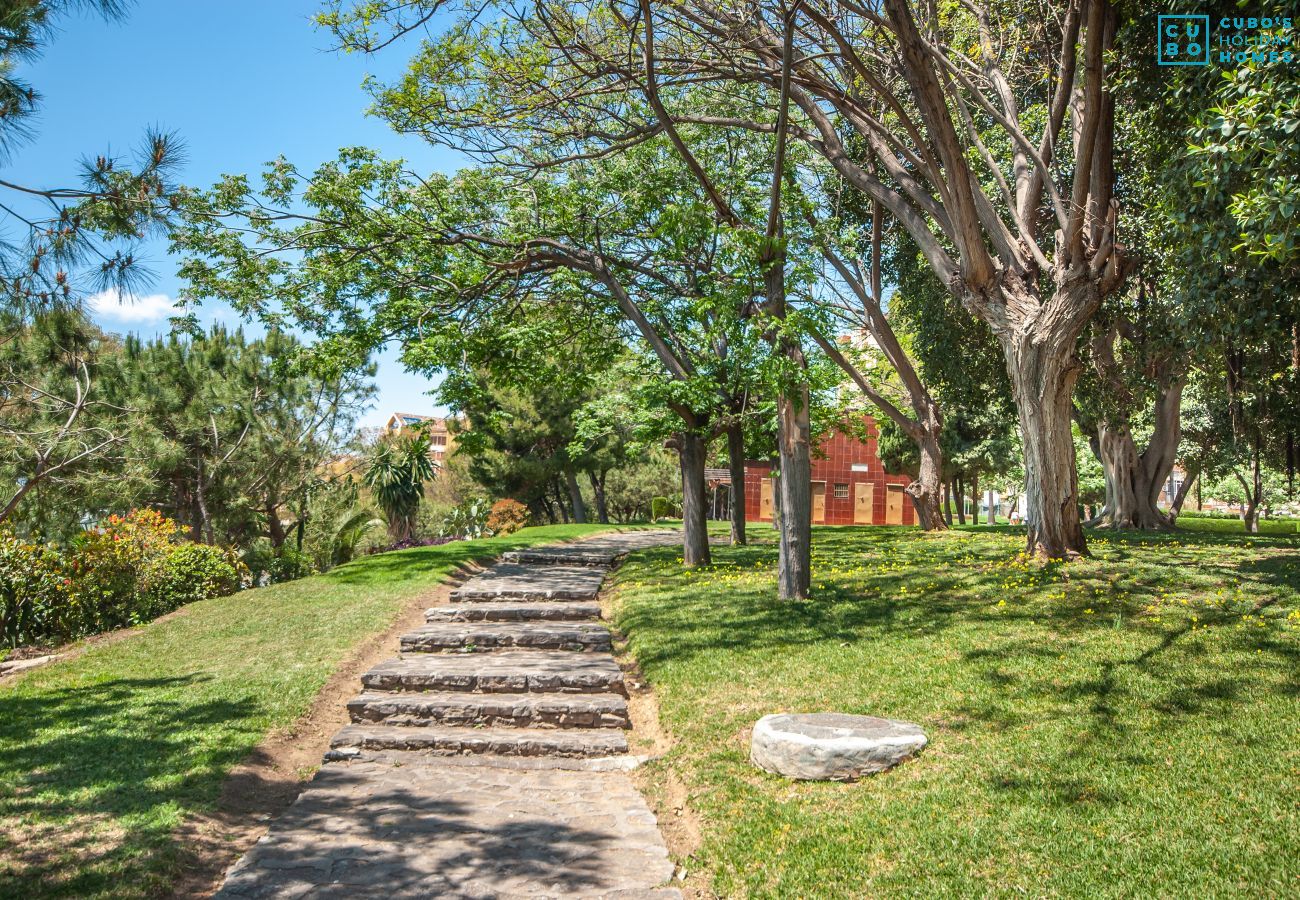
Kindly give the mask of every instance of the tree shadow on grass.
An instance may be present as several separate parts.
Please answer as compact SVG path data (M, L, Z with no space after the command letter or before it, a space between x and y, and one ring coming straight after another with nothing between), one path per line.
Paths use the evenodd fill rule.
M797 658L804 648L833 660L815 648L861 645L896 659L914 647L923 655L945 657L959 702L945 711L943 724L979 740L1010 740L1021 730L1074 735L1050 751L1042 744L1033 772L1011 759L989 778L1002 791L1034 791L1035 802L1110 804L1124 797L1105 781L1115 769L1150 765L1141 742L1194 734L1233 720L1237 707L1262 695L1293 699L1300 693L1300 651L1276 623L1254 628L1265 604L1300 591L1300 544L1293 538L1107 533L1096 558L1079 564L1015 564L1017 529L1004 527L941 537L882 530L818 529L813 549L823 565L814 569L814 600L795 603L777 601L770 583L777 554L769 544L719 552L718 564L763 573L761 577L700 589L665 556L640 556L652 569L636 573L657 595L626 604L618 619L652 681L657 668L723 653ZM1152 608L1177 596L1193 598L1194 605L1153 615ZM1221 587L1235 601L1224 608L1198 607ZM874 657L863 654L860 661L868 677ZM1090 774L1090 764L1104 761L1099 774Z
M0 896L52 896L79 897L106 892L140 896L159 890L157 858L175 856L169 837L179 815L215 801L226 771L246 756L256 726L239 724L259 717L259 705L252 699L196 701L186 693L206 679L199 675L168 678L118 679L71 688L14 693L0 698L0 814L6 822L0 842ZM194 735L216 729L227 733L224 741L196 740Z

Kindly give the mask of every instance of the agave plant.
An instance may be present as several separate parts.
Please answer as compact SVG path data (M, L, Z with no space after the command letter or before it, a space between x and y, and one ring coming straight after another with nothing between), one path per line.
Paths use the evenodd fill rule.
M431 441L427 435L420 433L411 437L386 440L377 444L371 455L365 477L366 484L372 489L375 499L387 518L390 541L396 543L410 539L414 529L420 502L424 494L424 482L433 478L437 472L430 458Z

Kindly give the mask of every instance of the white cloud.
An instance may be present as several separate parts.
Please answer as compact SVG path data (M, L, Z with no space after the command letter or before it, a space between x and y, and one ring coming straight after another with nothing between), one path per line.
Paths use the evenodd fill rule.
M161 322L180 313L180 309L174 300L165 294L133 295L123 295L115 287L95 294L87 298L87 307L98 317L116 322L137 324Z

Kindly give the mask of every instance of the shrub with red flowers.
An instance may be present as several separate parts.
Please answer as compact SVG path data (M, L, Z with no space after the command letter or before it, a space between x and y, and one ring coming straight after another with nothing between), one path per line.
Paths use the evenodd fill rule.
M82 534L65 550L22 542L9 533L0 533L0 640L9 645L57 642L128 625L140 624L195 600L232 593L240 587L243 573L237 557L227 549L182 541L178 525L154 510L135 510L124 516L112 516Z
M530 517L529 509L522 503L513 499L503 499L495 502L491 508L486 524L487 529L494 535L507 535L519 530L527 525Z

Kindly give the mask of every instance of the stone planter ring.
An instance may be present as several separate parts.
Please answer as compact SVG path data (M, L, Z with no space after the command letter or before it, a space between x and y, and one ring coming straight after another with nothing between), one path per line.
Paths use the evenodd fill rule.
M852 781L866 775L885 771L914 756L927 745L927 737L919 726L908 722L875 717L834 713L776 714L763 716L754 727L751 744L751 761L764 770L799 780Z

